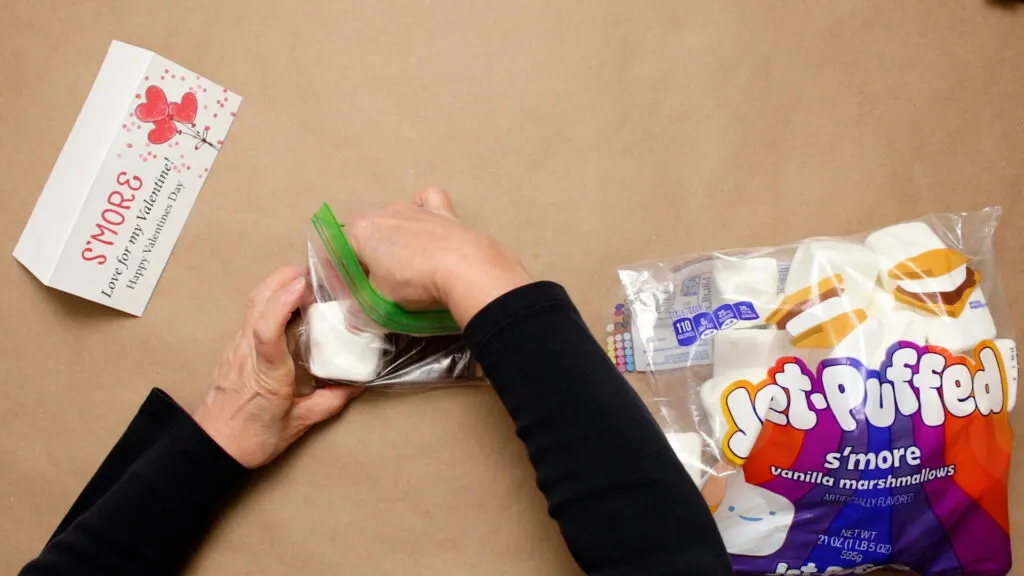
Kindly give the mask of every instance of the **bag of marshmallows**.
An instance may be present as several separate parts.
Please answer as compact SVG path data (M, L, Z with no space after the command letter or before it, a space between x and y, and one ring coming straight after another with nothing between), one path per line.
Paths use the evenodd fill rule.
M631 265L618 270L626 295L636 371L647 372L654 394L653 409L672 445L711 508L737 574L858 574L885 565L926 575L1007 574L1011 564L1007 498L1012 435L1008 416L1017 401L1018 358L991 242L1000 210L994 207L975 213L934 215L846 238L811 238L788 246L728 251Z
M340 383L371 387L405 388L457 384L479 379L481 375L459 333L460 329L447 311L410 311L380 295L373 287L339 223L328 205L324 204L312 217L313 229L308 239L308 275L309 296L301 308L302 322L298 334L300 363L321 383Z

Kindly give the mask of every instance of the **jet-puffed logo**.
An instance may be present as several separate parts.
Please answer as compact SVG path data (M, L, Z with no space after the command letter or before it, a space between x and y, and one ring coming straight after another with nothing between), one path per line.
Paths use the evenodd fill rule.
M875 427L891 427L898 413L906 417L918 414L925 425L934 427L943 425L947 417L964 418L977 412L984 416L1003 412L1008 395L1006 371L1001 351L993 341L986 340L976 345L973 358L955 355L940 347L919 345L904 341L893 345L879 369L870 369L854 358L829 359L821 362L815 374L797 357L781 357L760 383L741 380L731 383L722 396L723 409L729 428L723 440L723 450L731 461L741 464L747 459L765 422L806 431L813 429L821 418L831 418L845 431L855 431L860 417Z

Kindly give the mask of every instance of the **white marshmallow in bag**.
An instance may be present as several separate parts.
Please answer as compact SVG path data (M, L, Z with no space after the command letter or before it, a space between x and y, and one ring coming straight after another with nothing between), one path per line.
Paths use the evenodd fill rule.
M382 336L349 327L346 321L346 313L342 304L336 301L314 303L305 312L308 334L309 356L309 372L320 379L354 382L367 382L373 380L380 370L383 354L387 344Z
M869 305L866 310L869 317L876 317L883 318L895 311L908 309L896 302L891 293L876 288L873 292Z
M885 347L886 322L881 319L869 317L826 354L828 358L851 358L856 359L870 368L877 368L877 361Z
M845 358L856 359L868 368L877 368L888 346L889 323L877 318L868 318L856 327L839 342L828 348L801 348L792 346L785 337L774 339L771 356L773 362L782 357L794 357L802 361L811 372L816 372L820 363L826 359ZM780 331L781 336L789 333ZM921 322L923 332L923 318ZM917 342L923 342L923 338Z
M764 318L775 308L781 297L778 293L779 276L777 259L766 257L739 259L716 257L712 264L712 278L711 291L712 305L715 309L725 304L732 305L737 315L736 322L731 327L735 329L761 326L765 324Z
M826 359L843 358L851 358L857 360L869 368L876 368L887 346L885 343L887 323L879 319L870 317L854 328L839 342L827 348L801 348L776 341L773 348L773 359L784 356L791 356L800 359L811 372L816 372L820 363Z
M703 438L698 432L666 432L666 438L676 455L693 481L695 485L700 485L702 474L702 456Z
M703 383L699 389L701 403L708 421L708 428L716 445L720 446L728 427L722 405L722 396L729 385L739 380L746 380L754 384L758 383L767 376L767 367L760 369L755 369L735 372L722 376L716 376Z
M939 316L929 316L925 317L927 333L927 343L939 346L956 353L968 351L983 340L996 338L996 327L983 292L979 286L971 294L962 312L959 317Z
M843 291L841 298L844 306L849 309L862 309L868 306L874 290L880 267L877 255L860 244L829 240L819 240L801 243L793 258L786 281L785 290L788 295L831 276L841 275L843 280L841 284Z
M825 359L842 358L856 359L867 369L879 369L890 347L899 341L909 341L922 346L926 341L925 318L913 312L903 311L895 311L884 317L869 317L845 338L821 357L817 358L818 362ZM808 363L809 367L814 371L816 365Z
M766 370L775 361L772 357L773 347L778 330L772 329L761 329L737 330L733 329L721 331L715 334L712 344L713 376L722 376L738 372L747 372L759 369Z
M921 345L927 342L927 331L926 318L915 312L906 310L896 310L881 319L884 326L884 331L881 346L871 359L872 363L869 367L878 368L884 359L889 348L894 344L901 341L906 341Z
M898 341L909 341L921 346L927 342L926 318L916 311L895 301L894 296L876 288L868 309L868 322L879 322L883 327L882 334L878 348L865 358L869 368L878 368L883 360L890 346Z
M877 255L883 272L895 267L905 260L934 250L945 249L946 245L928 225L922 222L906 222L881 229L869 235L863 244ZM889 278L888 274L883 273L881 279L883 287L890 292L895 288L896 280Z

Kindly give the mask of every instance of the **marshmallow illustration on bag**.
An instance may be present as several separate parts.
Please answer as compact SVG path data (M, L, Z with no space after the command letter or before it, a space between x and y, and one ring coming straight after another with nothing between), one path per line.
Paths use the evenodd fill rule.
M928 225L921 222L909 222L888 227L871 234L865 240L865 245L877 254L884 269L882 280L883 286L892 293L896 301L929 314L958 318L963 312L972 293L981 281L981 274L969 266L969 259L963 254L946 246Z
M851 303L843 299L843 276L839 274L823 279L812 285L788 294L766 320L781 330L787 331L791 338L791 344L797 348L833 348L841 342L868 319L866 312L862 307L853 308Z
M794 254L786 280L785 292L789 294L831 276L841 275L844 279L843 296L852 308L867 308L881 268L878 256L861 244L835 240L814 240L801 243Z
M739 468L726 479L726 488L724 498L713 514L727 550L731 554L751 556L767 556L776 552L783 546L795 516L795 508L792 502L783 496L746 482L743 469Z
M921 222L910 222L887 227L868 236L864 244L877 254L885 270L882 275L882 284L892 295L895 302L926 315L926 342L957 352L968 350L980 341L995 338L996 328L984 294L980 288L981 274L969 265L969 258L960 252L949 248L929 226Z
M836 347L868 320L866 309L871 300L879 270L879 261L876 255L859 244L823 240L806 242L800 245L795 254L786 281L786 295L775 310L766 318L766 322L788 332L795 348L817 348L828 349Z

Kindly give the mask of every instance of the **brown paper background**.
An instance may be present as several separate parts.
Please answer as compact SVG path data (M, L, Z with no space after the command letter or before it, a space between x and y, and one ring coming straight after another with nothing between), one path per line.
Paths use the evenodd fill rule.
M1024 167L1024 11L979 1L872 3L748 2L462 2L115 1L3 0L0 4L0 244L12 249L87 94L111 38L147 47L242 94L243 106L144 317L136 319L45 288L11 258L2 259L0 429L0 572L11 573L36 553L153 385L164 387L188 407L199 398L221 347L236 330L246 292L277 264L302 262L307 218L323 199L344 215L406 198L418 187L440 183L452 192L463 217L516 249L536 276L563 281L595 326L615 300L615 264L710 249L782 243L806 236L851 233L930 212L971 210L996 203L1006 208L996 244L1017 333L1024 335L1022 187ZM370 394L264 472L211 534L190 571L195 574L535 575L577 573L536 488L524 452L493 393L480 387L421 394ZM1013 525L1020 528L1024 485L1012 487Z

